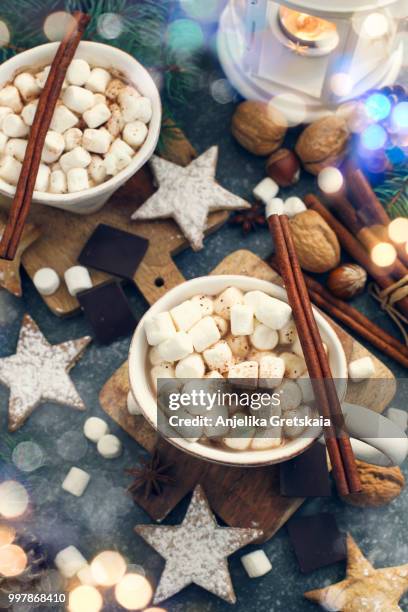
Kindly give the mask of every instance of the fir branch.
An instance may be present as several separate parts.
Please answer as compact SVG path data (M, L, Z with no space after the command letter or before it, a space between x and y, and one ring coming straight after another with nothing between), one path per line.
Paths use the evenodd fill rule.
M391 218L402 217L408 217L408 164L404 163L394 167L392 171L388 172L383 183L375 188L375 193L387 211Z

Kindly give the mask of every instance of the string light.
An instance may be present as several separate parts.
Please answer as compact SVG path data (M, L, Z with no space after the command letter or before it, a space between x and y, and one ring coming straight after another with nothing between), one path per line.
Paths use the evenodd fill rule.
M380 242L371 250L371 258L374 264L380 267L387 267L393 264L396 260L397 256L397 252L394 246L388 243Z
M185 54L193 53L202 47L204 42L204 37L203 32L199 24L189 19L177 19L170 24L167 29L167 38L169 47L175 52Z
M374 93L368 97L365 103L365 109L367 114L372 120L377 121L381 121L385 119L389 116L392 107L389 98L383 94L378 93Z
M324 169L319 173L318 178L318 185L322 192L329 194L334 194L338 192L342 189L344 183L344 179L342 173L337 168L333 167L329 167Z
M29 504L29 497L25 488L19 483L15 481L4 481L0 486L0 515L8 519L17 518L25 513Z
M10 526L5 524L0 524L0 548L7 545L12 543L14 541L16 533L14 529Z
M23 573L27 565L27 556L23 549L19 546L13 544L9 544L0 548L0 575L7 577L14 577Z
M403 130L408 130L408 102L401 102L396 105L392 113L392 122L395 128Z
M113 586L121 580L125 574L126 570L126 563L122 556L117 551L104 551L95 557L91 564L91 571L94 579L97 584L108 587Z
M402 244L406 242L408 238L408 218L399 217L395 219L389 224L388 231L390 237L392 241L398 244Z
M49 41L53 42L62 40L65 35L70 27L72 27L75 21L73 16L71 14L64 11L59 11L49 14L45 20L43 28L45 36Z
M115 595L119 604L127 610L139 610L145 608L151 600L153 593L151 585L145 577L138 574L127 574L122 579L115 587Z
M376 39L384 37L389 31L389 25L387 17L381 13L372 13L365 18L363 22L361 34L366 37L372 39Z
M71 612L98 612L102 609L103 603L103 598L97 589L91 586L85 585L81 585L73 590L69 595L68 602L68 610Z
M367 149L372 151L380 149L384 147L388 139L387 131L380 125L375 124L369 126L362 132L361 139L362 145Z

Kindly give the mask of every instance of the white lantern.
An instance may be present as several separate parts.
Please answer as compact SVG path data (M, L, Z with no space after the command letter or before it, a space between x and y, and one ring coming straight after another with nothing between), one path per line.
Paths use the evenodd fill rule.
M298 0L277 2L270 0L230 0L221 17L218 38L218 51L223 68L231 83L245 98L269 101L273 98L294 124L304 121L312 121L334 110L342 103L362 95L370 89L394 84L403 62L403 38L398 36L398 31L403 28L408 12L408 0Z

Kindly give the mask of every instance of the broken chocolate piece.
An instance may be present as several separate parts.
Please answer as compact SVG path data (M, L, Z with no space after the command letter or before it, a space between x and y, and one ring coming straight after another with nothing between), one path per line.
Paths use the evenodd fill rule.
M148 247L149 241L144 238L104 224L100 224L94 231L79 255L78 261L83 265L89 267L114 275L127 279L132 280L137 269L145 254Z
M310 497L331 496L331 491L325 445L318 442L316 442L311 448L293 459L280 464L280 493L285 496L292 497Z
M84 312L85 317L92 327L95 339L102 344L108 344L119 337L128 335L133 332L137 322L135 318L122 288L118 282L109 282L82 292L77 295L78 300Z
M307 573L319 568L344 560L347 556L346 538L346 534L339 531L334 515L327 513L321 513L315 515L292 518L287 525L289 534L300 568L303 573Z

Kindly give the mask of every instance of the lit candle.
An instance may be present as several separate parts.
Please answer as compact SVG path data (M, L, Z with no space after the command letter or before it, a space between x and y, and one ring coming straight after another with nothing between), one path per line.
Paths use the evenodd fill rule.
M29 504L29 498L26 489L19 482L13 481L5 481L0 484L0 515L9 519L18 517L25 513Z
M153 593L151 585L145 577L138 574L127 574L122 579L115 587L115 595L118 602L121 606L128 610L139 610L145 608L151 600ZM160 609L154 608L150 610L161 610Z
M13 544L7 544L9 545L2 546L0 550L0 575L7 577L12 577L20 575L25 569L27 565L27 558L26 554L22 548Z
M68 603L68 610L71 612L98 612L102 609L103 603L103 599L99 591L94 587L86 585L83 585L76 588L69 594Z
M91 571L94 579L97 584L108 587L113 586L121 580L125 574L127 568L126 563L122 556L117 551L104 551L95 557L91 564Z
M394 246L388 243L380 242L371 250L371 256L372 260L377 266L382 267L387 267L393 264L397 258L397 254L396 250Z
M406 242L408 238L408 218L399 217L393 220L390 224L388 228L388 232L390 237L392 241L398 244L402 244Z
M311 47L315 47L333 40L335 36L337 39L337 29L335 24L321 18L284 7L281 7L279 11L280 24L285 34L292 40L296 42L301 42L306 45Z
M7 545L12 543L14 541L16 533L14 529L14 528L5 524L0 524L0 548Z

